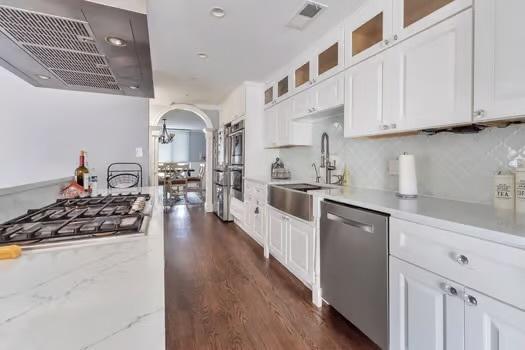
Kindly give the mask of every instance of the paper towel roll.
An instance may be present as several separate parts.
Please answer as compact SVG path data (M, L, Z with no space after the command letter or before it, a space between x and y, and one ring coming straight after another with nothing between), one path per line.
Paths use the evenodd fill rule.
M417 180L415 160L415 156L406 153L399 156L399 187L398 192L400 196L413 197L417 196L418 192L417 185Z

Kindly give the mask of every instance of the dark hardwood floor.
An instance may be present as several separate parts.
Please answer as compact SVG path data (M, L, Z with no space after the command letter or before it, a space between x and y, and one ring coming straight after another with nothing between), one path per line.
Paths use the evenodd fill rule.
M287 349L378 349L366 337L328 305L318 310L312 303L310 291L273 258L268 261L263 256L263 248L253 241L239 228L233 224L224 224L212 214L205 214L202 207L189 208L177 205L166 214L165 247L166 268L165 273L166 307L166 341L168 350L183 349Z

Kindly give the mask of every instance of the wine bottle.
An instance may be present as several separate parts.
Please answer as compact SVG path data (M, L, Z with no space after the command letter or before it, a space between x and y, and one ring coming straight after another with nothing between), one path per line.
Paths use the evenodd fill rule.
M84 187L86 177L89 172L85 165L85 152L81 150L80 154L79 165L76 169L75 172L75 180L77 184L83 187Z

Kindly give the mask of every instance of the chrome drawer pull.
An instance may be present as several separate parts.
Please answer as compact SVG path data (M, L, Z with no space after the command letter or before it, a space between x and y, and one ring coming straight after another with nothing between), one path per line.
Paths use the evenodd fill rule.
M456 256L456 261L461 265L468 265L469 263L469 259L464 255L460 254Z
M363 230L367 232L372 233L374 232L374 226L369 224L363 223L348 219L332 213L327 213L327 219L333 221L337 222Z

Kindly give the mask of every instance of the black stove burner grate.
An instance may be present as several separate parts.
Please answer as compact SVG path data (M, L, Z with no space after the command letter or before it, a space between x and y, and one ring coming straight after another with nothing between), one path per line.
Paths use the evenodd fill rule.
M144 218L143 212L133 210L133 205L141 196L146 202L151 197L146 194L119 194L121 195L100 196L75 199L61 199L54 203L37 210L28 210L27 214L20 216L0 225L0 245L9 244L29 244L41 241L86 238L139 232Z

